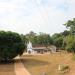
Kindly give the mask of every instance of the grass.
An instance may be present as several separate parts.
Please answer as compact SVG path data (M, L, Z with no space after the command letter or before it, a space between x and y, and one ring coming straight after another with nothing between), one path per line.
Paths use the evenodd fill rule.
M10 63L6 62L0 62L0 75L15 75L14 70L14 62L8 62Z
M75 62L75 55L74 53L72 58Z
M72 54L70 53L65 53L61 52L63 53L48 54L40 55L23 55L21 61L22 61L24 65L32 75L44 75L42 74L46 73L46 75L61 75L59 72L58 70L58 66L61 64L68 65L70 67L70 71L73 73L75 73L74 70L75 63L72 59ZM71 74L69 71L68 73L62 74L63 75L71 75Z

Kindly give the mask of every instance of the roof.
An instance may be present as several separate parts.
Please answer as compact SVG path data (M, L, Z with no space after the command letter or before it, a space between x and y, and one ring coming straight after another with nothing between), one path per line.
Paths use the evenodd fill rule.
M34 47L33 50L41 50L46 49L46 47Z

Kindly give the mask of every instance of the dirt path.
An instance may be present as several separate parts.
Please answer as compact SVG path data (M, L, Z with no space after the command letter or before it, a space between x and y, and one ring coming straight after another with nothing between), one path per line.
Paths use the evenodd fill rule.
M15 71L16 75L31 75L24 66L21 61L20 59L19 61L15 62ZM17 58L17 60L21 58L17 57L16 60Z

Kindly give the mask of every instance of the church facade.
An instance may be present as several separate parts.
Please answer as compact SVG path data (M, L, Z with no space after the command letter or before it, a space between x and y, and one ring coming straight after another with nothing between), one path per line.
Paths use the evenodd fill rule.
M31 42L29 40L29 43L27 45L27 53L30 54L34 54L38 53L42 54L47 53L55 53L56 51L56 47L54 46L44 47L46 46L37 46L33 47Z

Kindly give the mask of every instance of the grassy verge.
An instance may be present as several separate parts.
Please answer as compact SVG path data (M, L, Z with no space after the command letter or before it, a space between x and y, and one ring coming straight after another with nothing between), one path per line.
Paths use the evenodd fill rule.
M58 68L59 64L65 64L71 66L71 61L72 63L71 56L72 58L71 54L66 53L68 54L63 53L59 54L61 53L58 53L54 54L49 54L45 55L47 54L43 55L26 55L22 56L21 62L22 61L24 65L32 75L42 75L46 73L46 75L60 75L59 70L58 72ZM65 73L65 75L66 75L66 74Z

